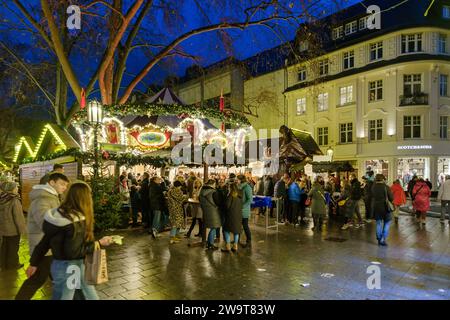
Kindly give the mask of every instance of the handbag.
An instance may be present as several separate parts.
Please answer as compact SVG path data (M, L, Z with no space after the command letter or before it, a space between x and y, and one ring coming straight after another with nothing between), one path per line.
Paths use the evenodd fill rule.
M394 207L393 203L388 199L387 193L386 186L384 187L385 195L385 199L386 205L388 209L389 212L393 212L395 208Z
M346 203L348 199L349 198L338 201L338 206L344 206Z
M88 254L85 259L85 279L86 283L92 285L96 285L107 282L108 280L107 264L106 253L106 249L101 249L98 241L94 241L94 250L92 254Z

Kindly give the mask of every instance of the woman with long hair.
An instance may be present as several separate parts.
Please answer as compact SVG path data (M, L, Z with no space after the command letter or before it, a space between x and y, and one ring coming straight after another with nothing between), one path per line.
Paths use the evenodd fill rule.
M229 189L227 197L225 201L225 217L223 226L225 241L225 248L222 249L223 252L238 251L239 236L242 226L242 193L235 182L229 184ZM231 248L231 234L233 234L234 238L233 248Z
M85 269L84 260L87 254L92 253L95 247L94 230L94 220L93 203L91 193L91 188L86 184L82 182L78 182L71 185L68 191L64 202L57 208L47 211L44 217L43 228L44 236L33 252L30 261L30 265L26 272L28 277L31 277L36 271L40 261L51 248L54 259L51 266L51 273L53 281L53 300L72 300L77 287L81 289L86 300L99 300L94 285L88 285L85 281ZM110 245L112 241L111 237L104 237L98 241L100 245L106 246ZM72 283L74 279L78 286L69 286L68 283ZM80 279L75 279L73 275L78 275Z
M191 202L192 222L188 232L185 237L189 238L195 226L197 221L198 221L199 225L199 229L198 233L194 236L198 237L202 235L203 226L202 217L202 210L200 206L199 197L200 191L203 185L200 179L199 178L195 178L195 179L192 186L192 190L191 199L195 202Z
M180 228L184 228L185 224L184 218L183 203L188 199L187 195L184 195L182 189L183 184L177 179L167 193L168 206L169 210L169 218L171 226L170 237L170 244L174 244L182 240L178 236Z

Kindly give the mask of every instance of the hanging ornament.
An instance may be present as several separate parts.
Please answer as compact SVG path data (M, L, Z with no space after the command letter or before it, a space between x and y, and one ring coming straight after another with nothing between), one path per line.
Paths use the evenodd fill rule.
M82 88L81 91L81 99L80 108L83 109L85 108L86 104L86 94L84 88Z

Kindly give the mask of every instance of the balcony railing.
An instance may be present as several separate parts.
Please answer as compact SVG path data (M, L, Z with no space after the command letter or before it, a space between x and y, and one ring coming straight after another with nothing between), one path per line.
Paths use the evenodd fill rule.
M419 105L428 105L428 94L426 93L416 93L418 94L408 96L402 95L400 97L400 106Z

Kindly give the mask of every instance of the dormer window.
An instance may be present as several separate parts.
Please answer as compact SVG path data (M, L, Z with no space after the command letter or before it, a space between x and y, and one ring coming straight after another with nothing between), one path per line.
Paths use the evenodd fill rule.
M355 20L345 25L345 34L348 35L357 32L357 20Z
M339 27L334 28L332 32L332 39L335 40L343 37L343 26L339 26Z
M362 17L364 18L360 18L359 21L359 30L363 30L367 28L367 17Z
M442 14L443 18L448 19L450 19L450 6L444 5L442 8Z

